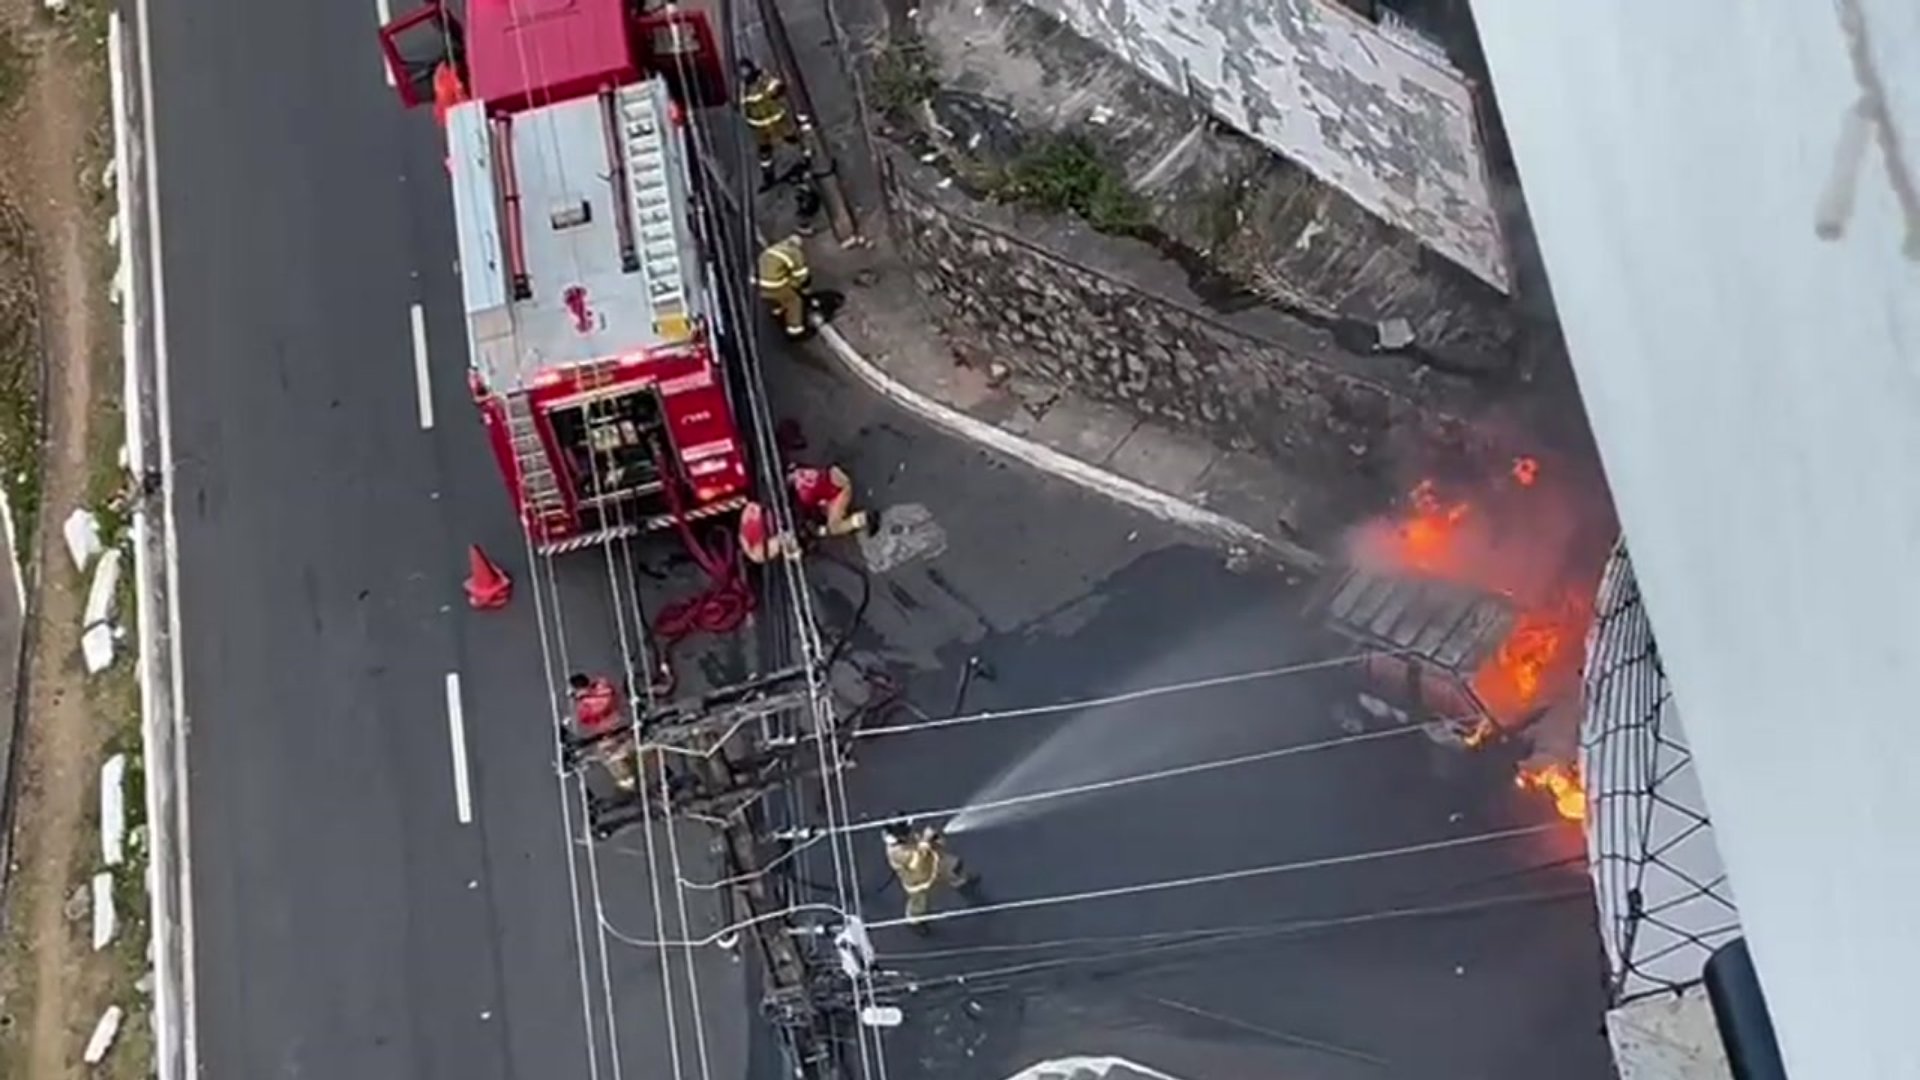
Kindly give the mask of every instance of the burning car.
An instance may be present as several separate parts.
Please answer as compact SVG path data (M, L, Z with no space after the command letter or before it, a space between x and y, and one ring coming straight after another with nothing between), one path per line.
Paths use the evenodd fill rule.
M1568 539L1582 524L1569 497L1539 490L1539 460L1523 456L1497 481L1479 484L1470 500L1428 478L1411 488L1398 512L1366 522L1354 532L1345 564L1328 572L1311 594L1307 614L1358 648L1365 689L1360 703L1377 716L1426 725L1437 737L1468 747L1525 736L1532 756L1516 777L1519 787L1546 793L1563 816L1576 819L1585 811L1575 759L1577 732L1578 643L1590 620L1590 585Z

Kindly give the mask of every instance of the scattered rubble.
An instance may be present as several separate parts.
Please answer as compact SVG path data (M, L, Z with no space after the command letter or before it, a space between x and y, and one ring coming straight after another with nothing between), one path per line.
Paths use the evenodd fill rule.
M102 871L94 875L92 882L92 946L95 951L99 951L111 943L118 929L116 908L113 893L113 877L110 871Z
M75 887L63 906L63 915L69 922L78 922L88 917L91 912L91 894L89 885L84 883Z
M81 644L84 661L89 674L98 674L111 666L114 658L114 635L111 627L105 624L100 624L89 628L83 633Z
M97 1023L86 1045L83 1057L84 1062L89 1065L96 1065L103 1061L119 1032L124 1013L119 1005L108 1006Z
M101 844L103 860L108 867L120 866L125 856L126 825L124 783L127 760L125 754L113 754L103 765L101 771Z
M112 617L121 575L122 555L118 549L105 551L96 565L88 593L83 617L85 626L89 627L106 622Z
M68 516L63 525L63 535L77 572L84 573L94 557L100 554L102 547L98 518L89 510L81 507Z

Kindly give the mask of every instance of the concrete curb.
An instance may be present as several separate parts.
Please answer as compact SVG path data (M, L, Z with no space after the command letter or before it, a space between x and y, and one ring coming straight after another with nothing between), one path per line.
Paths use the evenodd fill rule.
M1289 561L1298 558L1287 546L1238 521L1005 430L930 397L896 379L859 353L834 326L824 325L818 335L845 367L875 392L929 422L961 438L1171 524L1199 532L1215 540L1273 554Z
M155 1074L162 1080L187 1080L198 1072L192 1053L191 936L189 864L186 858L184 736L179 702L177 610L170 519L156 531L151 504L136 501L132 521L146 825L149 839L147 877L150 911ZM121 11L110 12L108 39L119 257L116 279L122 331L125 433L129 467L137 477L156 467L169 472L158 308L157 223L151 155L149 46L145 27L146 3L136 4L141 25L136 52L129 44ZM137 199L146 201L144 218L136 214ZM140 85L129 82L129 71L140 73ZM164 496L172 497L170 475Z

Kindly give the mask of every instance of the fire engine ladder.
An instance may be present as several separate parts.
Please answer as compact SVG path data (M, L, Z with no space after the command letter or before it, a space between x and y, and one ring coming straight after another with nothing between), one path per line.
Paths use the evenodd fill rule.
M640 257L657 332L668 339L685 336L688 317L678 217L673 204L672 184L656 84L642 83L627 87L621 94L620 107L626 151L626 167L632 218L636 226Z
M506 416L516 464L520 477L523 498L529 517L542 524L567 521L568 510L539 433L528 397L522 393L506 394Z

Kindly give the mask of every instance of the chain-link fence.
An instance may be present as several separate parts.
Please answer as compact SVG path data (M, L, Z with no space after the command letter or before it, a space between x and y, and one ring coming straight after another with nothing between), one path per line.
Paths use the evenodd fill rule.
M1611 965L1611 992L1615 1005L1700 983L1704 963L1713 949L1739 935L1738 917L1660 655L1625 546L1620 543L1611 554L1596 596L1595 619L1588 639L1584 688L1587 711L1582 736L1582 767L1589 794L1589 852L1603 939Z

